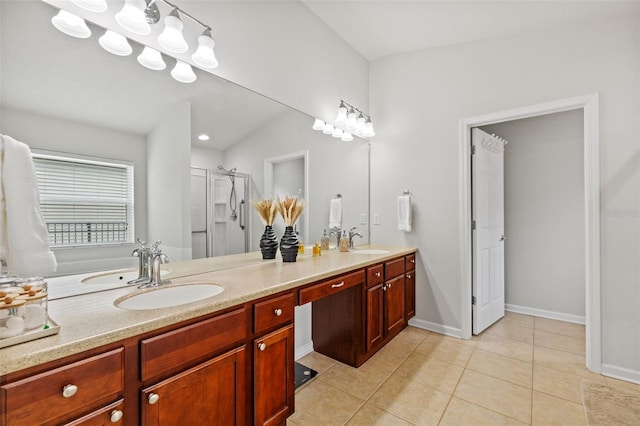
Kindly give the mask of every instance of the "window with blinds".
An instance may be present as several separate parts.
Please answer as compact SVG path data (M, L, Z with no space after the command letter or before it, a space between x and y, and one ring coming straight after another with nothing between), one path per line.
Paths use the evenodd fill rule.
M39 187L41 211L48 229L50 245L55 247L133 243L134 228L133 164L122 164L34 153L33 158Z

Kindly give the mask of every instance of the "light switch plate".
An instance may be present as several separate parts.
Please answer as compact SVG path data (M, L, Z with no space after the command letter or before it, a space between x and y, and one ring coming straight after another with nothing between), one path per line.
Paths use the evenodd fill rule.
M380 215L379 213L375 213L374 215L373 213L373 224L376 225L380 225Z
M367 219L366 214L360 214L360 225L366 225L367 221Z

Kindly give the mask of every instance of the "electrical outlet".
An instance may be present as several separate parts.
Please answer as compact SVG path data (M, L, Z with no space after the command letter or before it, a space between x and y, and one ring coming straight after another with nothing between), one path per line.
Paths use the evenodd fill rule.
M373 224L376 225L380 225L380 215L379 213L375 213L374 215L373 213Z
M360 214L360 225L366 225L367 221L367 219L366 214Z

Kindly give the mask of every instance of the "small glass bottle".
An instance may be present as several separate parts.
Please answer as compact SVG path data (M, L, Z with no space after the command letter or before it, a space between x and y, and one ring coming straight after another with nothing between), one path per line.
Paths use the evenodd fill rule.
M346 234L345 230L342 231L342 236L340 239L340 246L339 248L340 252L349 252L349 239Z
M320 246L318 242L316 242L313 247L312 251L313 257L320 256L321 254L321 250Z
M298 251L299 254L304 254L305 250L305 248L304 243L300 242L299 244Z
M320 244L321 250L329 250L329 241L330 243L329 236L327 235L326 228L321 239L321 246Z

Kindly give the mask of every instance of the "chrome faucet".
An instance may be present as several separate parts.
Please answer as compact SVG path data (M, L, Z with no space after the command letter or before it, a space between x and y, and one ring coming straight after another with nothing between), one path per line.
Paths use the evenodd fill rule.
M169 263L169 259L167 255L163 253L157 246L162 242L158 241L150 251L150 255L151 260L150 265L150 280L141 284L140 284L138 288L156 287L163 284L168 284L172 282L169 280L162 280L161 273L161 264Z
M354 232L357 228L358 227L354 227L349 230L349 247L350 249L354 249L354 245L353 238L357 236L361 238L363 238L363 236L362 234L358 232Z
M137 278L128 282L128 284L139 284L148 283L151 279L150 267L151 261L151 249L147 246L147 242L137 238L137 242L142 245L140 247L133 250L132 255L134 257L139 257L139 274ZM155 246L156 249L160 242L158 241Z
M336 236L336 249L339 248L340 244L341 234L341 229L337 227L333 227L329 233L329 236L334 235Z

